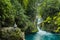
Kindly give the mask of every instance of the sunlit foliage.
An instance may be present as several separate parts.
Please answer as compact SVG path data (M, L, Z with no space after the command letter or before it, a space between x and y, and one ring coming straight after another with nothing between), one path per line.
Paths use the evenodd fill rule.
M45 27L44 28L43 26L44 30L52 32L56 32L53 30L59 30L60 24L60 20L59 22L60 18L60 15L59 17L60 13L60 8L59 4L60 4L59 0L46 0L41 4L40 9L40 14L44 20L44 22L43 22ZM59 33L60 31L56 31Z

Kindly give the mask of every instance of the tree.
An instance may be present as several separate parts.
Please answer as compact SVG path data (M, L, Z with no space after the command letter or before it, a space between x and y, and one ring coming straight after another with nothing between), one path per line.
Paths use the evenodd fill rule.
M14 10L12 5L10 1L11 0L0 0L0 12L1 10L0 15L0 20L1 18L0 23L2 28L3 27L13 26L14 21L14 17L13 13L14 15Z

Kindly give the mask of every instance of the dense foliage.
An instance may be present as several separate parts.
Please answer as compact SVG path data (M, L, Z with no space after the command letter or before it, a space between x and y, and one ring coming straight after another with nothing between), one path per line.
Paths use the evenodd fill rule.
M14 12L13 7L10 1L11 0L0 0L0 23L1 27L5 27L3 26L7 27L5 26L9 27L7 26L12 26L14 22L14 14L13 16Z
M22 34L18 29L17 32L19 33L13 32L15 31L12 31L16 29L12 29L12 27L14 27L15 22L17 24L17 28L18 26L21 30L22 31L30 33L37 32L37 29L35 25L35 21L34 21L36 16L36 12L35 14L36 10L35 7L36 9L35 4L36 0L31 0L33 1L29 0L0 0L0 33L1 36L0 37L2 37L2 40L6 40L4 39L9 40L7 39L12 40L22 40L20 39L22 35L20 34ZM4 31L1 32L2 29ZM32 6L32 4L33 4L33 5ZM6 27L8 28L5 28ZM3 28L4 28L5 29L3 29ZM29 30L29 31L28 32L28 30ZM23 34L23 36L24 36L24 35ZM10 27L11 27L11 28L10 28Z
M11 27L11 28L14 27L15 22L17 24L17 27L19 27L19 29L21 29L21 31L25 32L25 33L34 33L37 32L37 21L36 18L38 16L42 17L43 20L43 22L40 24L41 29L46 30L46 31L54 32L54 33L60 33L60 1L59 0L0 0L0 30L1 30L2 28L5 28L5 29L3 29L2 33L1 33L1 31L0 31L0 35L2 34L2 36L0 36L1 37L3 36L3 37L5 36L6 37L7 35L10 35L10 36L8 36L10 38L10 36L14 36L15 38L18 38L18 40L19 40L19 37L21 37L19 36L20 34L16 35L16 32L12 31L13 29L11 29L9 30L9 28L8 27ZM22 33L18 30L19 32L18 33ZM10 33L11 30L12 32ZM5 27L7 27L7 29ZM37 18L38 19L38 18ZM12 40L12 39L11 40Z
M35 14L36 11L35 7L36 9L35 4L36 0L31 0L33 1L29 0L30 1L26 0L0 0L0 20L1 18L0 23L1 28L4 27L13 27L15 23L16 23L19 28L23 31L25 31L28 27L31 31L32 29L32 31L36 29L36 32L37 30L34 23L36 22L34 21L36 16L36 12ZM32 4L33 4L33 5L32 6ZM34 25L31 25L32 24ZM30 28L31 26L31 29Z
M47 31L60 33L59 28L60 30L60 20L59 22L60 18L60 15L59 17L60 13L60 4L59 6L60 2L59 0L45 0L41 5L39 8L40 12L40 14L44 20L41 24L42 24L42 29Z

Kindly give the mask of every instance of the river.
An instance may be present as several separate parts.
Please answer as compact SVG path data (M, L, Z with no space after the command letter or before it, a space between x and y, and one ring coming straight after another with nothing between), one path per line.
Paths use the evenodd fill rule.
M42 20L40 19L38 19L37 26L38 32L34 34L27 34L25 37L26 40L60 40L60 35L58 34L54 34L44 31L41 30L38 25L40 25L38 24L42 22Z

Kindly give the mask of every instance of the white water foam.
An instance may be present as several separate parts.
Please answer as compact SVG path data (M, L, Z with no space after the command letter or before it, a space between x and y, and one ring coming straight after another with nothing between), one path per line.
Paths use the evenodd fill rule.
M36 18L38 19L37 23L37 27L38 31L37 33L43 35L52 35L52 33L47 32L40 29L39 27L41 22L43 22L43 19L41 18Z

